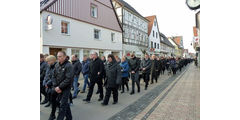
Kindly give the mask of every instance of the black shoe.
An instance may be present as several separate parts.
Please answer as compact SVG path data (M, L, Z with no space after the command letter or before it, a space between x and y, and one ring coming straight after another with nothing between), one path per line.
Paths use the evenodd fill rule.
M153 84L153 82L150 83Z
M103 101L101 104L103 106L109 105L105 103Z
M114 102L111 104L117 104L119 102Z
M124 91L123 91L120 93L124 93Z
M41 101L41 104L45 104L49 101L45 99L42 103Z
M49 107L51 105L49 101L48 104L43 107Z
M134 92L131 92L130 95L134 94Z
M138 91L139 94L140 90L140 88Z
M97 91L96 94L99 94L101 92Z
M98 101L102 101L103 99L104 98L99 98Z
M54 115L50 115L49 119L47 120L53 120L57 117Z
M72 99L78 98L77 97L77 96L73 96Z
M84 99L82 100L85 101L89 103L90 103L90 100Z

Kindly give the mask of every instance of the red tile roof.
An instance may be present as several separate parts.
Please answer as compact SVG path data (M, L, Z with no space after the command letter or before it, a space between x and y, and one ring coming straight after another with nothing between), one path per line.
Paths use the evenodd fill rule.
M148 27L148 37L150 35L154 21L154 20L156 17L156 15L151 16L145 17L145 18L149 20Z

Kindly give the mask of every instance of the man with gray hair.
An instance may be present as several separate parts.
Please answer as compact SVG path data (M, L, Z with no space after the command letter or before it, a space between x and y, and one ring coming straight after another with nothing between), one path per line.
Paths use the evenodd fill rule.
M102 79L104 66L102 61L98 56L97 52L93 52L91 55L92 60L89 65L89 72L90 84L88 94L86 99L83 99L84 102L85 100L88 104L90 102L92 95L95 84L96 82L98 86L98 88L100 93L98 101L102 101L104 96L103 95L103 86L102 86L103 84Z

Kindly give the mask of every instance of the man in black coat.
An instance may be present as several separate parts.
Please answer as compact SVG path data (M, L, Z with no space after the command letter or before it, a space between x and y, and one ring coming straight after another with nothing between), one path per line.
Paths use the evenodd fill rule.
M43 82L45 75L47 68L48 70L48 65L45 61L44 59L45 59L43 54L40 54L40 100L41 104L44 104L48 102L47 95L46 90L45 92L45 87L43 86ZM41 94L43 94L45 98L45 99L42 103L41 101L41 97L42 99Z
M129 64L131 76L132 84L132 90L130 94L131 94L131 95L135 93L135 83L137 84L138 92L140 92L140 85L139 78L138 80L139 74L140 62L139 58L138 58L133 54L131 54L131 59L129 60Z
M77 95L80 90L79 91L78 84L78 80L80 75L81 69L82 71L82 66L77 56L78 55L72 55L72 62L74 75L74 79L73 83L74 91L72 99L73 97L73 99L77 98Z
M151 67L151 73L150 71L151 77L151 84L153 84L153 80L154 78L157 84L157 77L158 67L158 63L156 59L155 55L152 55L152 57L151 64L152 62Z
M68 101L70 94L71 86L73 81L74 75L73 71L73 67L70 62L66 59L66 53L63 51L59 51L57 55L58 61L55 66L55 69L53 74L52 81L54 89L52 91L52 111L50 115L50 117L51 119L51 116L55 116L56 107L57 105L56 98L59 98L60 100L60 106L59 113L57 119L58 120L63 120L66 115L66 117L67 120L72 120L72 116L69 104L68 105Z
M151 61L148 54L145 54L145 58L141 61L140 68L141 72L142 70L142 74L145 84L145 89L146 91L149 83L149 80L151 68Z
M109 99L111 95L112 92L113 94L113 102L114 100L113 104L116 104L118 101L118 86L120 85L121 79L121 69L119 63L117 62L112 54L111 54L109 55L108 56L108 64L105 65L106 75L106 80L104 84L106 88L106 92L104 100L102 104L103 105L108 105Z
M92 60L89 65L89 73L90 83L89 90L87 96L87 98L82 100L85 101L89 103L91 99L93 91L95 84L96 82L98 86L98 88L100 93L98 101L102 101L104 96L103 95L103 85L102 87L103 83L102 80L104 65L101 59L99 58L97 53L95 51L92 55L91 53L92 59Z

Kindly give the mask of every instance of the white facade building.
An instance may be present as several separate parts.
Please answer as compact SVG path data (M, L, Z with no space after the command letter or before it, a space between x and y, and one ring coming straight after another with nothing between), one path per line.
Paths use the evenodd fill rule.
M40 39L40 52L46 54L56 55L58 51L64 50L68 56L70 56L76 53L79 57L81 61L84 55L89 56L91 52L95 51L100 55L98 56L103 56L107 57L108 54L118 55L120 58L122 54L122 31L120 25L118 22L117 17L114 13L114 9L106 8L111 16L99 16L105 14L100 14L100 12L96 12L95 17L97 16L99 18L91 18L90 10L90 6L95 5L99 7L96 9L104 11L106 6L97 3L93 0L87 1L81 3L80 0L74 0L79 2L79 7L81 7L80 4L85 4L89 5L89 9L87 10L90 14L84 13L90 16L90 18L87 18L86 20L80 18L76 18L73 16L64 15L50 11L51 7L42 11L41 10L40 19L41 26ZM101 17L109 17L110 20L115 20L115 22L111 22L120 28L115 29L113 26L112 28L101 23L102 18L99 25L91 21L91 19L95 19L96 23ZM51 27L49 28L48 20L52 21L51 22ZM68 12L75 9L69 8ZM111 3L109 0L109 6ZM88 19L90 21L85 21ZM105 4L108 2L104 3Z

